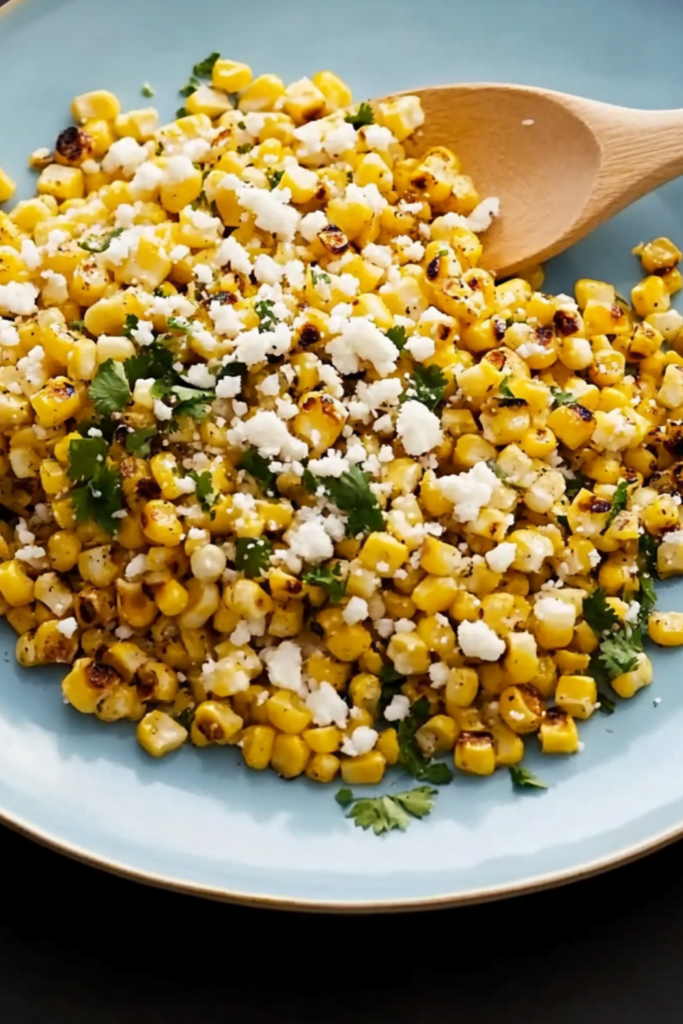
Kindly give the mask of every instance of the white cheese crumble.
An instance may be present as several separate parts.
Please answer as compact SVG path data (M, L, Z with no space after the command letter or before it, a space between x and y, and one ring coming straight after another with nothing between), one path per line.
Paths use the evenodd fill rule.
M458 625L457 633L459 646L466 657L476 657L486 661L496 661L504 654L506 647L505 642L483 621L464 621Z
M407 696L396 694L386 708L383 716L389 721L400 721L406 718L410 713L410 701Z
M377 731L367 726L360 726L353 731L351 735L344 738L341 748L341 752L351 757L355 757L366 753L373 749L377 741L379 735Z
M345 607L342 613L343 620L349 625L353 625L364 620L368 617L369 613L368 605L367 601L357 596L353 596Z
M67 638L70 639L79 628L77 620L73 617L69 617L62 620L57 623L56 628L59 632Z
M439 417L428 409L423 403L410 399L401 406L396 424L396 430L408 455L417 456L425 454L442 443L443 439L443 433Z

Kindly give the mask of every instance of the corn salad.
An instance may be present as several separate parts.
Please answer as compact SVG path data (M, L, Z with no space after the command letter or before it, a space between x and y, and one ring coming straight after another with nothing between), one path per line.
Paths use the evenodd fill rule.
M680 251L665 237L638 248L645 274L627 303L604 281L580 280L574 297L544 294L542 268L500 283L479 264L497 200L480 196L454 153L442 146L418 153L423 111L412 95L355 106L348 86L329 70L290 84L215 54L196 68L175 122L161 126L154 108L122 111L117 97L101 89L73 99L73 126L32 156L38 194L0 215L0 499L9 519L0 523L0 610L17 634L20 665L64 664L63 698L82 714L137 723L137 741L155 758L185 745L237 745L248 768L321 782L378 783L393 764L428 779L432 759L448 754L456 770L483 776L520 763L532 733L548 755L580 750L578 725L615 694L628 699L653 680L643 636L667 647L683 644L683 614L653 612L652 578L683 573L683 319L670 305L681 284ZM10 176L0 170L0 201L15 191Z

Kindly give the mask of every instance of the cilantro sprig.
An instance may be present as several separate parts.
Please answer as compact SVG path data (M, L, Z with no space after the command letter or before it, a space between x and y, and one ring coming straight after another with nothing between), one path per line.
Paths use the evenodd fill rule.
M644 648L644 633L650 611L655 607L656 598L652 578L642 577L638 596L640 606L637 621L620 624L618 616L608 603L605 592L600 587L584 600L583 609L584 618L600 641L597 655L594 660L593 670L596 674L605 673L610 680L635 669L638 664Z
M428 815L433 809L437 791L426 786L391 795L386 794L375 798L356 798L350 789L341 789L334 798L343 809L350 808L346 817L354 821L355 825L366 830L371 828L376 836L394 830L405 831L413 819L421 819Z
M551 387L551 391L554 405L558 407L577 403L577 397L570 391L566 391L556 387Z
M510 775L514 788L528 788L544 790L548 790L548 785L530 771L520 765L516 765L509 768Z
M195 495L203 511L211 513L213 507L219 499L220 495L214 490L212 474L208 471L204 471L200 473L192 471L188 474L195 483L196 487Z
M94 235L81 240L77 243L80 248L91 254L98 254L107 250L110 246L112 240L120 236L123 232L123 228L117 228L103 235Z
M408 339L407 333L405 327L401 326L395 326L384 332L386 337L395 345L399 352L403 351L407 343Z
M414 370L407 388L399 400L402 403L410 399L422 403L432 412L436 412L442 402L448 381L440 367L433 365L426 366L418 365Z
M345 122L352 124L355 129L358 130L363 127L368 126L375 123L374 113L371 105L368 101L361 102L355 114L348 114L345 118Z
M141 458L145 458L149 456L151 451L151 439L159 433L157 427L149 427L129 432L126 437L125 447L128 454Z
M273 190L279 185L284 175L284 169L277 170L273 169L266 171L266 175L270 189Z
M331 567L320 565L314 567L304 573L302 579L312 585L322 587L331 601L337 603L342 600L346 592L348 580L341 578L342 569L340 563L335 563Z
M252 538L243 538L236 539L236 555L235 560L236 570L244 572L246 577L251 579L261 577L269 569L272 547L269 541L264 537Z
M277 326L279 321L274 312L274 301L265 299L254 304L254 309L259 318L259 325L258 329L259 333L265 333L273 331Z
M304 485L310 493L316 494L321 488L341 511L347 513L346 533L347 537L355 537L360 534L382 531L384 524L384 518L376 497L371 489L368 476L355 464L347 470L338 478L318 478L308 470L304 471L303 481Z
M269 460L260 454L257 449L253 448L244 452L237 466L237 468L246 472L259 484L261 488L266 494L275 493L275 480L276 474L269 468Z
M123 364L112 359L108 359L99 366L97 373L88 390L89 395L98 413L105 415L110 415L125 408L131 398L131 391Z
M444 762L435 762L430 758L425 757L417 743L416 732L427 719L429 714L429 705L426 698L421 698L413 704L410 715L401 720L398 728L399 764L417 780L437 785L449 784L455 776Z
M379 674L382 685L381 694L378 704L379 715L383 715L385 709L391 702L394 696L401 692L401 688L406 681L406 677L397 671L392 664L387 663L382 665Z
M211 78L214 66L220 58L220 52L212 52L208 57L203 60L196 63L193 67L193 75L198 78Z
M67 471L69 478L81 485L70 490L70 498L78 523L95 522L108 533L113 534L117 527L117 518L114 514L123 508L121 477L118 469L108 464L107 459L109 449L105 438L82 438L71 441L69 448L69 465Z
M617 516L626 506L628 495L628 482L622 479L618 484L612 498L612 506L606 524L605 530L610 526Z

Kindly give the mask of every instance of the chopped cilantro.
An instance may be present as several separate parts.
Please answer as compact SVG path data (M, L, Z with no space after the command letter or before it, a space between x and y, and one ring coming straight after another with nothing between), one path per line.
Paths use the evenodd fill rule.
M81 333L87 333L87 329L84 320L74 320L69 323L69 329Z
M402 351L407 343L408 339L405 327L401 326L394 326L385 332L385 336L394 344L399 351Z
M107 464L108 444L103 438L73 439L69 446L69 465L67 472L69 478L82 485L71 490L70 496L78 523L94 521L110 534L114 533L118 523L113 514L123 508L122 499L121 479L118 469Z
M654 537L647 534L643 534L639 537L638 548L639 561L643 570L647 572L652 576L658 577L658 544Z
M129 340L133 340L133 332L139 327L139 318L132 314L128 314L124 320L123 329L123 333Z
M316 286L321 281L329 285L331 282L331 277L325 272L315 265L311 264L310 266L311 278L313 285Z
M590 489L590 480L578 471L574 471L574 476L566 480L565 491L565 496L572 502L583 488Z
M639 623L643 629L647 627L647 619L650 613L655 607L657 601L653 578L646 576L640 576L640 582L639 601L640 605L639 618Z
M141 92L144 97L150 98L155 95L155 91L153 87L147 82L142 84Z
M210 513L220 496L215 491L213 487L213 481L211 473L207 470L200 473L192 471L188 474L196 485L196 497L203 511Z
M412 375L411 381L399 400L402 403L410 399L423 403L431 412L436 412L443 399L445 390L448 382L440 367L433 365L427 366L417 365Z
M577 398L572 392L563 390L555 387L551 387L551 390L554 403L557 407L572 404L576 404Z
M532 788L544 790L548 789L547 784L533 774L530 770L519 765L509 767L509 772L514 787L523 788Z
M275 491L275 473L269 469L269 460L260 454L257 449L253 448L243 454L236 468L243 470L253 477L261 486L266 493Z
M176 716L175 721L189 731L190 730L195 718L195 709L189 706L187 706Z
M303 580L312 585L322 587L331 601L337 603L341 601L345 595L348 581L341 578L341 567L339 563L335 563L331 568L319 565L314 567L303 574Z
M360 104L355 114L350 114L345 117L345 122L352 124L356 130L375 123L374 113L371 104L367 101Z
M354 465L337 479L329 477L320 480L306 469L303 479L304 484L311 493L317 493L320 486L342 512L347 513L346 533L347 537L355 537L359 534L383 530L384 523L383 514L375 496L370 488L369 479L358 466Z
M200 86L200 83L196 77L192 77L188 80L187 84L179 89L179 94L186 98L193 94Z
M125 373L130 385L134 387L137 380L154 378L158 382L171 373L174 360L173 354L159 342L155 341L149 345L139 350L136 354L125 361L123 365Z
M183 118L189 115L185 107L181 107L176 110L176 119Z
M167 324L170 329L186 334L190 334L192 329L190 324L186 319L177 317L170 315L167 319Z
M80 248L92 254L102 253L108 249L113 239L119 237L123 232L123 228L117 228L106 234L99 236L91 236L77 243Z
M335 799L343 808L350 807L347 818L353 820L356 826L367 830L371 827L376 836L397 829L405 831L413 818L421 819L430 813L434 805L435 790L422 786L406 792L390 795L385 795L374 798L356 798L350 789L340 789Z
M99 367L96 375L88 390L89 395L97 411L104 416L125 408L131 397L131 392L123 364L112 359L108 359Z
M510 388L509 383L512 378L510 376L506 376L500 385L499 393L502 398L507 399L516 399L516 397Z
M585 598L583 604L583 617L598 638L612 631L618 625L619 619L613 608L607 603L605 590L598 588Z
M382 685L382 689L378 707L380 715L383 715L384 710L391 702L394 696L400 693L401 687L406 681L406 677L400 673L390 664L382 664L379 675Z
M243 571L248 578L256 578L262 576L269 568L272 549L270 542L265 538L261 537L253 538L243 538L236 539L236 554L235 563L237 570Z
M239 155L244 155L250 152L254 147L252 143L245 142L239 145L236 150Z
M226 377L242 377L248 372L248 368L245 363L238 361L233 361L222 366L216 375L216 380L218 381Z
M274 315L274 307L275 303L271 300L265 299L254 304L254 309L259 318L259 332L262 333L273 331L279 322L278 318Z
M215 64L220 57L220 53L216 52L212 52L208 57L194 65L193 70L194 77L202 78L210 78Z
M455 775L444 762L433 762L431 758L425 757L420 749L415 736L418 729L424 722L429 714L429 706L427 700L423 698L414 703L410 715L400 721L398 728L399 762L403 768L419 781L427 782L436 785L444 785L450 783Z
M613 679L622 674L631 671L637 667L642 643L640 649L626 630L616 632L610 637L602 641L600 645L600 653L598 657L609 677Z
M271 190L274 190L280 183L284 174L284 169L279 170L272 170L266 171L266 175Z
M599 712L608 716L614 714L616 707L616 703L602 692L598 690L598 700L599 706L598 708Z
M626 503L628 496L628 484L626 480L621 480L618 484L612 498L612 506L607 521L606 530L616 518L619 513L626 507Z
M132 455L142 458L146 458L151 453L151 439L158 434L158 427L149 427L131 431L126 437L125 447L127 452Z
M206 419L209 413L209 403L215 399L215 393L211 391L194 389L181 386L173 386L170 391L176 396L177 401L173 408L174 423L178 417L187 416L199 420Z
M66 473L70 479L77 482L83 482L93 477L99 465L105 462L109 452L109 445L104 438L95 437L91 438L75 439L70 442L68 451L69 457L69 465Z

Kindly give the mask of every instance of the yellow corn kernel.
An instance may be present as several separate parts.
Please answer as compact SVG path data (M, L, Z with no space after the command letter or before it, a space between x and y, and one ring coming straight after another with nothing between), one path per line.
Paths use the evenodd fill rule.
M577 726L573 718L565 711L556 707L552 707L547 710L545 717L540 726L539 737L543 754L570 754L579 751L579 739Z
M136 734L139 743L146 752L156 758L161 757L179 748L187 739L188 733L186 729L167 714L157 709L148 713L138 724Z
M496 761L496 766L513 766L519 763L524 757L525 749L523 740L502 721L494 721L490 727L494 742Z
M20 607L31 604L34 599L35 586L33 580L28 577L20 563L15 560L5 561L0 566L0 594L11 607Z
M529 683L534 680L538 672L539 664L536 641L530 632L511 632L507 638L507 651L503 664L510 680L515 683Z
M240 110L246 113L251 112L262 112L272 110L284 91L284 83L278 76L271 74L264 74L256 78L245 88L240 97L239 104Z
M387 654L397 671L402 675L420 675L428 672L431 661L429 649L424 641L414 632L408 633L397 633L392 636L387 649Z
M672 647L683 645L683 613L675 612L653 612L648 619L648 632L651 639L660 646Z
M85 191L84 173L77 167L70 167L55 163L51 164L42 171L36 186L39 193L50 195L61 202L68 200L83 198Z
M305 666L306 676L318 683L327 682L337 691L343 691L352 674L352 665L337 661L324 653L319 651L313 653L306 659Z
M462 561L462 555L455 546L439 540L429 534L424 540L420 562L420 566L433 576L451 577L458 572Z
M445 701L447 713L453 718L457 709L467 708L472 705L477 695L479 688L479 677L475 669L469 667L451 668L446 684L445 693Z
M478 775L492 775L496 766L496 755L493 736L490 732L476 732L464 731L459 734L455 746L454 764L457 769L466 773Z
M229 744L231 740L240 730L243 724L242 718L234 712L229 705L218 701L208 700L201 703L197 706L191 728L190 735L192 743L196 746L203 747L209 745L224 745Z
M342 735L340 731L336 726L331 725L329 726L310 728L305 729L302 735L316 755L317 754L332 754L339 750L342 740Z
M392 728L388 728L381 732L376 743L375 749L383 755L388 765L393 765L398 763L399 757L399 748L398 735L396 729Z
M273 752L276 736L275 730L267 725L250 725L244 731L241 744L241 749L243 758L248 767L254 770L264 770L269 766Z
M587 443L596 427L596 421L591 412L582 405L576 403L559 407L550 414L547 421L547 426L556 436L559 440L572 450L576 449Z
M268 699L266 706L269 722L280 732L294 735L302 733L310 724L313 718L313 714L299 696L290 690L278 690Z
M301 735L279 734L275 738L271 760L271 765L278 775L286 779L293 778L303 773L311 753L311 749Z
M333 781L339 772L341 766L339 758L330 753L314 753L309 761L305 771L308 778L315 782L323 783L329 783Z
M34 639L36 656L39 662L43 664L63 663L70 664L74 659L78 650L79 638L75 632L70 638L63 634L58 628L58 621L51 619L40 624L36 630Z
M108 693L121 683L121 678L113 667L94 661L90 658L82 658L75 662L72 669L65 677L62 683L62 691L66 700L81 713L88 714L93 714L101 701Z
M74 416L81 406L81 398L74 384L67 377L55 377L30 398L30 402L37 416L39 424L44 427L52 427L57 426Z
M187 607L189 600L189 596L188 592L183 585L176 580L172 579L161 585L155 592L155 600L159 609L163 615L171 617L181 614Z
M384 775L387 763L383 754L377 748L363 754L342 760L341 769L342 780L348 785L376 784L380 782Z
M479 618L479 614L481 609L481 601L477 596L466 591L459 591L449 611L450 616L457 622L468 621L475 621Z
M331 631L325 637L325 643L332 656L342 662L352 662L358 660L364 652L370 649L372 642L372 635L365 627L357 623L352 625L346 625Z
M91 119L107 121L113 121L120 112L120 103L116 96L107 90L97 90L74 97L71 106L71 112L75 122L83 124Z
M306 441L311 447L311 454L320 457L339 437L346 421L347 413L342 403L328 394L310 393L303 395L299 403L300 412L293 418L291 429L296 436Z
M326 70L318 72L312 76L312 82L322 93L325 98L325 113L329 114L348 106L352 103L352 94L350 89L342 79L332 72Z
M370 533L359 554L360 561L364 568L371 570L383 578L392 578L396 572L407 560L409 556L408 547L388 533Z
M400 143L424 123L424 117L419 98L415 96L402 96L395 99L377 104L376 115L377 122L390 130Z
M146 538L154 544L170 547L176 546L182 538L183 532L183 527L177 516L175 506L167 501L155 499L146 503L141 514L141 527Z
M12 197L16 189L16 184L6 171L4 171L0 166L0 203L6 202L8 200Z
M665 284L659 276L651 275L642 281L632 289L631 294L632 304L638 315L644 318L651 314L665 312L670 308L671 300Z
M574 675L561 675L558 681L555 696L556 703L564 711L576 718L583 719L589 718L595 709L598 697L595 680L588 676Z
M443 714L439 714L432 717L416 731L415 738L423 754L427 757L435 757L452 750L455 744L458 731L458 727L452 717Z
M377 717L379 700L382 692L381 682L378 677L368 672L363 672L354 676L349 685L348 693L354 706L368 711L373 717Z
M500 714L508 726L519 735L537 731L543 719L544 709L544 702L536 688L530 685L523 685L519 686L508 686L500 695Z
M589 667L590 657L587 653L582 653L570 650L561 650L555 652L554 660L561 673L568 675L579 674Z

